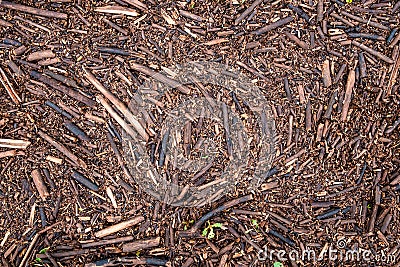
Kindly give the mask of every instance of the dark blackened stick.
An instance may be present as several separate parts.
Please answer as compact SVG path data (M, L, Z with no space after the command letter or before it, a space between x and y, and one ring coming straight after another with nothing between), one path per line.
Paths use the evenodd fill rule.
M75 135L80 139L84 141L88 141L92 140L85 134L85 132L76 125L70 121L68 120L67 119L64 123L64 126Z
M299 7L293 6L292 4L288 4L288 8L289 8L299 15L299 16L305 20L306 20L307 23L310 23L311 19L309 15L302 9Z
M94 191L98 191L99 190L99 186L94 183L80 173L74 170L71 176L73 178L80 183L89 189Z
M73 89L60 84L55 80L47 77L35 71L30 71L30 76L48 85L54 89L63 93L85 104L90 107L94 106L96 102L93 100L81 94L77 91L73 90Z
M160 167L164 165L166 154L167 152L168 138L169 140L170 130L169 128L165 133L163 137L161 145L161 149L159 159L158 166Z
M50 101L46 101L45 104L46 105L52 108L57 112L69 119L72 119L72 115L71 115L67 112L63 110L58 106Z

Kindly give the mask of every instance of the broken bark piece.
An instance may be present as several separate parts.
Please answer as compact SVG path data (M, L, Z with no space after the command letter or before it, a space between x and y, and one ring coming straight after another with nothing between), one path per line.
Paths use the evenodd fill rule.
M98 51L103 52L101 53L116 54L114 55L129 56L130 54L131 53L125 50L113 47L98 47Z
M333 84L332 83L330 71L330 63L328 59L324 61L322 68L322 74L323 82L325 87L329 87Z
M32 171L31 175L33 179L33 181L39 193L40 197L44 200L49 196L49 194L42 175L39 169L36 169Z
M142 216L138 216L129 220L113 225L99 231L94 234L95 237L100 238L110 235L125 229L133 226L140 223L140 222L144 221L144 217Z
M45 104L46 105L50 107L60 114L64 116L69 119L72 119L72 115L71 115L67 112L63 110L58 106L50 101L46 101Z
M153 258L148 258L142 257L138 258L126 257L117 257L115 258L104 259L91 263L87 263L83 266L85 267L114 266L121 266L126 265L133 266L137 266L141 265L146 266L169 266L169 261L165 259Z
M351 38L360 38L374 40L380 41L384 41L385 39L384 37L379 35L373 34L364 33L360 33L354 32L356 33L350 32L349 31L348 36Z
M347 115L349 108L351 100L352 95L352 91L355 83L355 72L352 68L349 72L347 81L346 85L346 89L343 103L341 120L344 121L348 120L347 119Z
M367 73L367 68L364 55L363 52L359 52L359 56L358 58L359 62L360 78L363 78L367 76L366 71Z
M393 86L397 83L396 82L398 76L398 72L400 68L400 54L397 54L397 58L392 68L388 83L386 89L386 93L385 97L391 95ZM398 51L400 52L400 46L396 46L398 47Z
M294 42L299 46L304 49L308 50L309 49L309 45L304 42L294 35L286 31L284 33L290 40Z
M94 191L98 191L99 190L99 186L94 183L87 178L82 174L79 172L74 170L71 176L73 178L81 184L88 188L89 189Z
M133 252L159 246L160 242L160 237L157 237L155 238L143 240L140 240L124 244L122 247L123 252L126 253Z
M78 166L82 167L82 168L86 169L87 167L86 163L71 152L63 145L54 140L54 139L42 131L40 129L38 132L39 136L40 136L50 144L52 145L58 150L70 159L74 163Z
M291 16L289 16L284 18L283 18L266 26L258 29L252 32L252 34L254 34L259 35L275 29L287 24L294 20L295 19Z
M40 16L54 18L65 19L69 18L67 14L53 11L35 8L28 6L15 3L6 1L0 1L0 7L4 7L6 8L24 12L29 13Z
M20 46L13 51L13 52L16 56L20 56L21 55L28 49L25 45L22 45Z

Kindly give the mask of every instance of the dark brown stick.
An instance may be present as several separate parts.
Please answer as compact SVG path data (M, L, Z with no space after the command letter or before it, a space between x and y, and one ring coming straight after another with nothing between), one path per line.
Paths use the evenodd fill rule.
M299 46L304 49L308 50L309 49L309 45L304 42L294 35L286 31L284 33L290 40L294 42Z
M253 199L253 195L247 195L230 201L225 203L219 207L209 212L202 217L194 224L190 230L186 231L179 231L177 232L179 236L184 237L190 237L196 234L196 233L205 222L220 212L229 208L245 202L249 201Z
M154 71L149 68L139 64L132 62L130 62L130 67L135 70L143 73L149 76L150 76L156 80L166 84L176 89L185 94L189 94L190 93L190 89L184 85L179 82L169 78L158 72Z
M54 140L53 138L43 132L44 131L39 130L38 134L45 140L52 145L58 150L70 159L71 159L73 163L74 163L78 166L80 166L85 169L87 168L87 166L85 162L76 156L71 152L63 145Z
M151 239L135 241L136 242L127 243L122 246L122 249L124 253L134 252L140 250L146 249L159 246L160 242L160 237L156 237Z
M64 13L57 12L46 10L35 8L6 1L0 1L0 6L11 9L24 12L30 13L36 15L47 17L63 19L67 19L68 15Z
M352 42L353 46L354 45L373 55L386 62L390 64L393 64L394 62L392 59L383 54L360 43L354 40Z
M55 80L47 77L35 71L31 71L30 74L32 77L48 85L56 90L61 92L89 106L89 107L93 107L95 105L95 101L91 99L68 87L64 86L60 84Z
M252 5L245 10L235 21L235 25L237 25L247 16L261 3L264 1L262 0L257 0L255 1L254 1Z
M258 29L252 32L252 34L254 34L259 35L267 32L282 26L289 23L295 19L291 16L287 16L289 17L286 17L277 21L266 26Z

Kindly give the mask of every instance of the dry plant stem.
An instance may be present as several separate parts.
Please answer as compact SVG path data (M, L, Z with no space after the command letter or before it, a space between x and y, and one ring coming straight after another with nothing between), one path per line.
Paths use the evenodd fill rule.
M237 25L253 11L257 6L263 2L263 0L257 0L255 1L254 1L252 5L245 10L235 21L235 25Z
M294 35L286 31L284 33L290 40L294 42L299 46L304 49L308 50L309 49L309 45L307 44L303 41L298 38Z
M159 246L160 242L160 237L158 237L154 238L145 240L140 240L129 243L123 244L122 249L124 253L134 252L137 251L150 248Z
M275 22L268 25L257 30L252 32L254 34L259 35L275 29L287 24L294 20L295 19L291 16L289 16Z
M68 15L64 13L57 12L46 10L30 7L25 5L17 4L12 2L4 1L0 1L0 6L6 8L24 12L45 17L56 18L63 19L67 19Z
M80 246L83 248L89 248L101 246L106 245L115 244L124 242L128 242L136 239L135 238L134 236L126 236L124 237L114 238L105 240L97 241L98 242L85 243Z
M190 89L184 85L179 82L167 77L164 75L158 72L154 71L149 68L139 64L132 62L130 62L130 67L135 70L152 77L154 79L158 81L166 84L176 89L185 94L189 94L190 93Z
M40 235L41 234L36 234L33 238L27 250L26 251L24 256L19 266L20 267L24 267L27 260L30 255L31 252L34 246L35 246L38 239Z
M118 162L120 165L125 175L128 179L129 181L134 182L134 180L129 171L125 165L123 158L120 152L117 147L117 146L112 136L108 131L106 135L106 136L116 157Z
M22 156L26 154L22 151L12 150L7 150L9 151L4 151L0 152L0 159L2 158L16 156Z
M84 69L86 74L86 78L107 98L110 102L114 104L117 108L133 126L140 135L146 142L149 138L149 136L146 132L146 131L136 118L121 100L120 100L115 96L100 83L94 76L90 71L85 68Z
M29 141L19 140L7 139L0 139L0 147L8 148L21 149L25 149L32 143Z
M71 88L65 86L60 84L55 80L47 77L35 71L31 71L30 74L32 77L47 85L48 85L54 89L63 93L89 106L89 107L93 107L95 105L95 101L85 96Z
M121 0L123 1L138 8L142 10L146 10L148 9L147 5L142 2L138 0Z
M181 231L177 232L179 236L184 237L190 237L196 234L202 225L208 220L220 212L239 204L249 201L253 199L253 195L247 195L230 201L225 203L219 207L213 210L206 214L202 217L194 224L190 230L186 231Z
M394 64L390 75L388 84L386 90L386 96L392 95L391 94L393 86L396 82L397 79L400 66L400 44L398 47L399 53L397 56L396 62Z
M381 53L366 46L365 45L358 42L354 40L352 42L353 46L354 45L373 55L386 62L390 64L393 64L394 62L392 59Z
M349 13L345 11L341 11L341 15L342 14L348 17L361 23L363 23L377 28L383 30L390 30L390 28L383 25L379 23L373 21L362 19L362 18Z
M118 124L120 124L123 129L133 138L137 138L137 134L129 124L122 118L121 118L118 114L107 101L106 99L100 96L95 97L98 99L98 100L110 115L110 116L116 120Z
M79 166L85 169L87 168L87 167L86 163L71 152L63 145L54 140L54 139L45 133L43 131L39 130L38 134L46 141L53 146L62 153L70 159L77 166Z
M140 223L140 222L144 221L144 217L140 216L138 216L136 217L131 219L114 225L108 227L99 231L94 234L97 238L101 238L115 233L122 230L133 226Z
M94 11L104 13L114 14L130 16L137 16L140 14L135 10L133 9L120 6L106 6L102 7L98 7L94 9Z
M8 79L6 75L6 74L0 66L0 81L3 86L6 90L9 95L15 104L19 105L21 103L21 99L18 95L16 91L14 90L12 85Z

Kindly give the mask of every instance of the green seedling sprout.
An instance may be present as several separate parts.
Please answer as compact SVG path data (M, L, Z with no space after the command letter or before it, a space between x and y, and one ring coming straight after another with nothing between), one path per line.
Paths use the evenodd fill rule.
M202 236L207 237L209 239L211 239L215 237L214 228L226 229L228 228L224 227L222 223L215 223L211 225L208 221L208 226L204 228L202 232Z
M283 267L283 264L280 262L274 262L273 267Z

